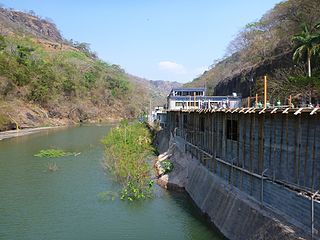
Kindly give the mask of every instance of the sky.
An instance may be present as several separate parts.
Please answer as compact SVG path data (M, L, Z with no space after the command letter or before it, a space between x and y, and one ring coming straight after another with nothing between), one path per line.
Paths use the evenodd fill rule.
M52 19L62 34L64 38L89 43L92 50L98 53L98 57L111 64L118 64L128 73L151 80L165 80L183 82L188 82L197 77L211 66L215 60L222 59L226 54L226 50L229 43L246 24L260 19L266 12L274 7L281 0L90 0L0 0L5 7L20 10L32 10L39 16Z

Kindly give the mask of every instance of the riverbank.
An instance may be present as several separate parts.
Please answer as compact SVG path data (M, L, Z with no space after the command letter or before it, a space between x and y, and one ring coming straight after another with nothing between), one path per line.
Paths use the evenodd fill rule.
M273 210L266 206L262 206L240 190L232 186L226 181L216 175L206 167L202 165L198 159L185 152L185 145L182 138L172 136L162 133L157 136L155 144L160 153L156 165L164 159L170 159L174 166L174 170L170 174L161 175L158 180L158 184L163 187L169 189L174 189L185 190L193 200L195 204L210 221L225 236L231 240L235 240L262 239L266 240L271 239L287 240L302 239L309 239L306 229L300 224L285 217L280 213Z
M20 100L6 101L0 101L0 132L17 129L36 128L45 126L50 127L74 125L81 123L97 123L118 121L126 117L122 112L117 111L117 109L105 108L99 108L92 106L83 105L80 103L69 103L68 106L60 105L62 106L54 106L42 107L36 104L24 102ZM118 109L122 109L120 105Z
M17 137L33 134L41 131L65 127L63 126L57 126L53 127L46 127L30 128L26 129L12 130L0 132L0 140Z

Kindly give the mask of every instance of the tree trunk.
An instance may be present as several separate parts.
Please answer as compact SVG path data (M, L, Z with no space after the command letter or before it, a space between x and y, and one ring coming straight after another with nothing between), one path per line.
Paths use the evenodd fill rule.
M311 52L312 51L308 50L308 76L311 77Z
M311 77L311 51L312 50L308 49L308 76ZM311 104L312 95L312 91L310 89L309 96L309 104Z

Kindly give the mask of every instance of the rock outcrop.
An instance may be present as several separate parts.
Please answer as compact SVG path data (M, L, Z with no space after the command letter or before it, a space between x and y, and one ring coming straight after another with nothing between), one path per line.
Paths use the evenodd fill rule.
M19 32L23 34L31 33L31 34L40 38L58 42L64 41L59 31L55 25L51 20L47 19L43 19L39 17L35 16L33 12L27 13L19 11L8 10L4 8L0 8L0 23L2 26L2 31L7 31L10 29L6 26L10 25L15 31L15 32ZM6 32L1 32L4 33Z

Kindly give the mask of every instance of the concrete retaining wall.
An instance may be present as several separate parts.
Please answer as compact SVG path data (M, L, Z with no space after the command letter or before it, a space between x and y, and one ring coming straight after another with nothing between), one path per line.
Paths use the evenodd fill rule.
M308 239L308 235L304 230L297 227L290 223L283 217L277 214L267 207L261 208L261 206L248 195L236 188L231 186L228 182L223 180L219 177L210 171L196 160L185 155L185 160L189 161L188 168L188 176L185 189L202 212L208 215L213 224L229 239L234 240L262 239L266 240L271 239L287 240L300 239ZM281 196L276 197L280 191L275 186L269 185L264 191L274 193L265 201L271 204L278 204L285 205L285 202L280 200ZM286 209L290 210L289 205ZM294 210L292 213L296 214Z
M176 137L169 142L174 145L174 151L171 147L172 160L174 164L180 166L167 176L168 183L173 182L180 182L196 204L201 210L222 233L226 237L231 240L237 240L262 239L266 240L277 239L281 240L310 239L311 202L307 198L300 196L295 192L271 181L264 180L263 200L264 204L261 206L261 179L253 177L236 169L230 169L227 165L216 163L215 167L210 165L210 161L201 163L195 156L192 157L185 145L185 140L180 137ZM315 207L316 229L319 225L320 209L318 202ZM314 239L319 239L317 234Z

